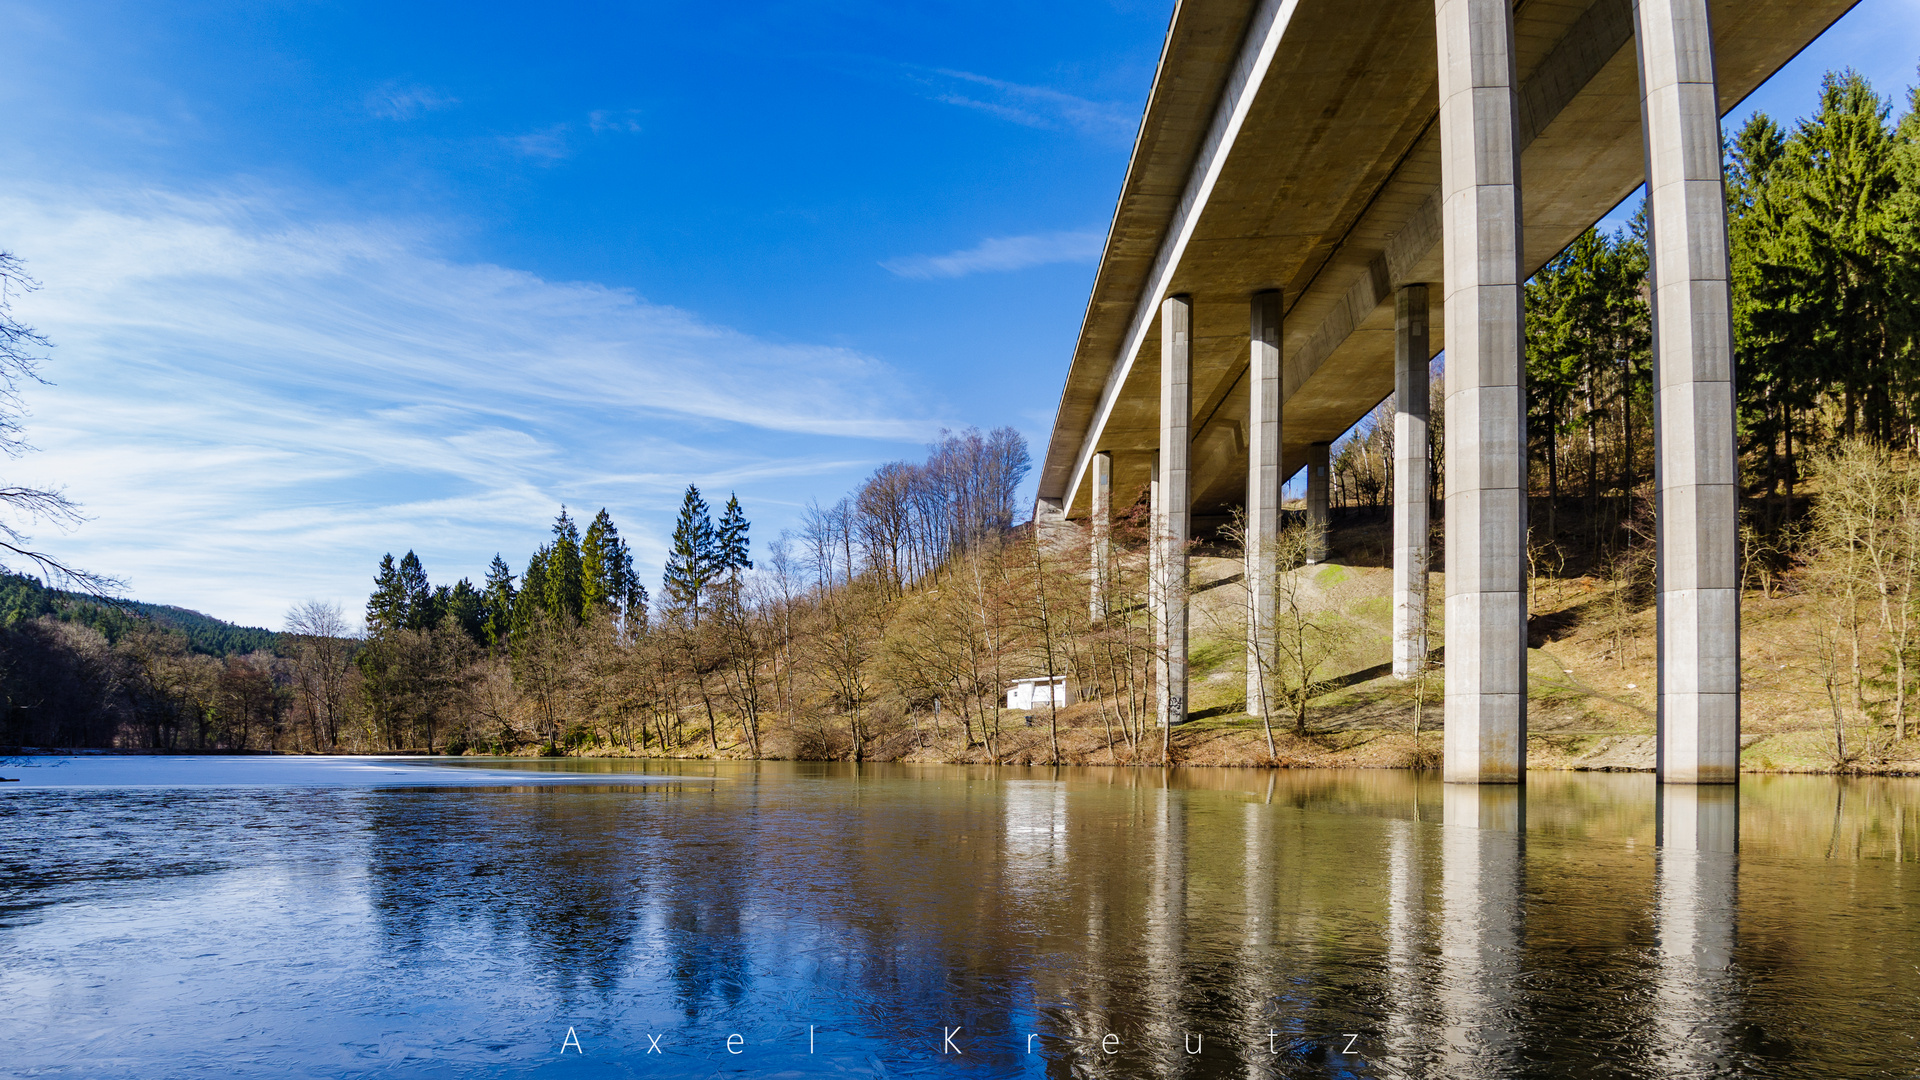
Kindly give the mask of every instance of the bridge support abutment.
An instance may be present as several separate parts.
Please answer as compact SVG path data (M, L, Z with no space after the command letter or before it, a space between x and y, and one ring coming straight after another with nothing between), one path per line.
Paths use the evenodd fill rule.
M1276 604L1275 581L1281 483L1281 358L1282 294L1275 289L1254 294L1251 301L1250 325L1248 453L1248 491L1243 529L1244 571L1247 599L1247 712L1257 716L1271 716L1275 699L1272 665Z
M1525 579L1524 575L1526 444L1520 256L1521 215L1514 87L1513 14L1510 0L1436 0L1447 331L1445 494L1447 542L1444 778L1453 783L1518 783L1524 780L1526 741Z
M1396 293L1393 531L1393 673L1399 679L1413 678L1425 667L1428 654L1428 596L1430 485L1429 426L1430 375L1429 298L1426 284L1402 286Z
M1153 514L1154 582L1159 614L1154 621L1156 651L1161 677L1158 682L1158 712L1161 724L1170 726L1185 721L1187 710L1188 654L1188 552L1191 500L1189 467L1191 408L1191 301L1186 295L1165 298L1161 305L1161 368L1160 431Z
M1720 127L1707 0L1637 0L1634 6L1648 180L1650 277L1654 334L1658 641L1658 770L1666 783L1735 783L1739 766L1739 585L1737 563L1738 504L1732 326Z

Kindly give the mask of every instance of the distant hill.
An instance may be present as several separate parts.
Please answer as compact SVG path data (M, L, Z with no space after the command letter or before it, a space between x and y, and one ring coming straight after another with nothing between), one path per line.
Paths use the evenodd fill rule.
M143 620L182 635L193 651L215 656L277 650L280 635L264 628L239 626L190 609L132 601L109 604L87 595L50 589L36 579L15 574L0 574L0 626L11 626L17 622L47 616L91 626L113 643Z

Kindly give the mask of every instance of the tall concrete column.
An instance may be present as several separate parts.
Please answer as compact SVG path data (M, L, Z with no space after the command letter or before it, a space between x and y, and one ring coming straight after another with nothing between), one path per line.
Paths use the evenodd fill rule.
M1331 478L1331 443L1317 442L1308 445L1306 496L1306 524L1309 531L1307 562L1312 565L1324 562L1327 557L1330 514Z
M1153 643L1152 684L1156 713L1159 717L1163 690L1168 685L1167 652L1165 647L1166 611L1162 562L1165 547L1160 541L1159 530L1162 517L1163 495L1160 454L1156 451L1152 456L1149 467L1149 522L1147 606Z
M1524 779L1526 730L1524 553L1525 519L1525 417L1520 250L1521 215L1515 114L1512 4L1509 0L1436 0L1448 360L1446 380L1446 601L1445 780L1460 783L1518 783Z
M1249 376L1250 394L1248 433L1248 485L1244 526L1245 578L1247 597L1247 712L1257 716L1271 716L1275 695L1272 683L1273 632L1276 609L1274 544L1278 535L1281 482L1281 353L1282 293L1274 289L1254 294L1251 303Z
M1188 625L1188 545L1190 529L1191 305L1189 297L1179 295L1166 298L1161 305L1161 381L1159 457L1159 502L1154 515L1154 544L1159 550L1158 565L1162 615L1157 627L1156 643L1165 674L1159 689L1159 717L1168 726L1185 721L1187 709Z
M1090 530L1090 581L1091 585L1090 614L1096 624L1105 619L1108 613L1111 564L1111 525L1112 461L1110 453L1102 451L1094 454L1090 464L1091 497Z
M1722 174L1722 150L1707 0L1636 0L1635 11L1648 180L1650 257L1654 335L1659 706L1658 765L1662 781L1673 783L1735 783L1739 765L1739 584L1737 572L1737 464L1728 247Z
M1396 321L1393 526L1393 672L1398 679L1412 678L1424 668L1428 652L1428 589L1430 482L1429 435L1430 348L1428 287L1424 284L1404 286L1396 293Z

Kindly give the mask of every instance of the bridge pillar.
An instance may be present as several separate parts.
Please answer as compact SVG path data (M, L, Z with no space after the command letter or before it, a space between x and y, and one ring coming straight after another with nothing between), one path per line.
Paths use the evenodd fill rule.
M1649 198L1649 244L1654 335L1659 713L1658 764L1661 780L1670 783L1735 783L1739 769L1740 683L1737 474L1729 264L1723 185L1721 138L1707 0L1636 0L1635 10Z
M1275 289L1254 294L1251 301L1248 448L1248 486L1244 527L1244 577L1248 600L1247 623L1247 711L1255 716L1270 716L1275 695L1270 685L1276 605L1274 545L1278 535L1281 485L1281 350L1282 294Z
M1525 577L1524 566L1526 447L1520 254L1521 217L1514 86L1513 18L1511 0L1436 0L1447 331L1445 494L1447 539L1444 776L1456 783L1518 783L1524 780L1526 729Z
M1157 501L1153 509L1159 617L1155 622L1156 649L1163 677L1158 681L1158 710L1161 723L1170 726L1185 721L1187 710L1188 655L1188 544L1190 533L1191 301L1185 294L1166 298L1161 304L1161 382Z
M1093 621L1098 624L1108 616L1111 566L1111 515L1112 461L1110 452L1101 451L1092 456L1090 467L1091 494L1090 535L1090 581L1091 585L1090 614Z
M1313 564L1325 562L1328 552L1329 512L1331 479L1330 460L1330 443L1317 442L1308 445L1307 455L1306 524L1309 531L1308 539L1307 562Z
M1396 292L1396 321L1393 525L1393 672L1398 679L1414 678L1425 666L1428 654L1428 591L1430 483L1429 436L1430 348L1428 287L1424 284L1403 286Z

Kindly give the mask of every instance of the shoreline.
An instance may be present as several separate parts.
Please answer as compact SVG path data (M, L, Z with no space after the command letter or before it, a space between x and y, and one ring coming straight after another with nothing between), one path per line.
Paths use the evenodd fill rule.
M1063 729L1059 759L1054 761L1044 727L1008 729L996 754L977 744L965 749L892 740L870 749L857 760L870 764L1179 768L1439 771L1440 733L1423 734L1418 748L1406 732L1359 730L1302 735L1274 732L1275 754L1269 758L1261 731L1211 726L1175 732L1171 761L1161 761L1159 744L1120 745L1109 751L1102 740L1090 745L1086 728ZM500 759L855 763L851 752L804 755L770 735L759 758L749 754L743 741L714 748L684 744L666 751L602 745L573 748L555 755L539 745L516 746L503 753L417 749L334 751L0 746L1 757L180 756ZM1537 734L1530 740L1528 772L1597 772L1654 773L1654 736L1628 733ZM1873 763L1832 764L1809 759L1803 731L1743 736L1742 774L1920 777L1920 757L1889 756Z

